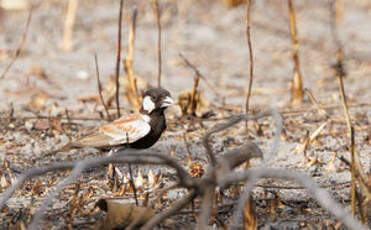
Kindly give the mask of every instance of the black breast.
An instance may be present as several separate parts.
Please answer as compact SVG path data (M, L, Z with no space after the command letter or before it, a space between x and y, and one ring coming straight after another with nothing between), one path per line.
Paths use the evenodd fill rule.
M141 149L149 148L150 147L157 142L161 135L166 129L166 124L165 117L163 111L157 111L159 112L155 112L150 115L151 119L150 123L151 129L149 133L145 136L137 141L130 144L129 145L130 148Z

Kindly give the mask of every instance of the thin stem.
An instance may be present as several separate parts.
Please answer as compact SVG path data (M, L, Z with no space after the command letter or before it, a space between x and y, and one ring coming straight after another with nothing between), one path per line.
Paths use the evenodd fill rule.
M120 111L119 94L119 79L120 71L121 53L121 40L122 22L122 16L123 6L124 0L120 0L119 14L118 25L118 34L117 49L116 66L115 83L116 87L115 96L117 113L117 117L121 117Z
M158 32L157 50L158 58L158 86L160 89L161 85L161 80L162 62L161 43L161 33L162 29L161 24L161 14L159 5L158 0L153 0L153 6L156 15Z
M251 0L247 0L246 15L246 34L248 45L249 50L250 70L250 76L249 81L248 90L246 98L245 111L246 115L248 114L249 108L249 102L251 94L252 87L253 81L254 62L253 57L253 52L251 39L250 26L250 18L251 4ZM247 122L247 119L245 123L246 129L247 129L248 120Z
M99 67L98 62L98 58L96 53L94 53L94 57L96 70L96 74L97 80L98 90L101 102L104 107L106 114L108 120L111 120L111 116L110 116L108 108L103 98L102 92L102 88L100 80Z
M9 63L6 67L2 74L1 73L0 79L2 79L4 78L11 67L22 52L23 51L27 36L31 20L32 16L32 8L30 8L28 15L24 32L23 32L21 40L15 52L13 57Z

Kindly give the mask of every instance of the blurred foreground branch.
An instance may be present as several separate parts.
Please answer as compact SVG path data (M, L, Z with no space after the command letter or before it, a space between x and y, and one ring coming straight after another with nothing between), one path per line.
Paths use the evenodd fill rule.
M349 229L368 229L359 223L338 204L336 203L326 191L322 189L312 180L310 176L284 169L272 169L265 167L261 167L242 171L236 171L233 169L252 158L259 157L263 157L263 153L257 145L251 142L229 151L216 157L209 142L212 134L219 132L247 119L257 119L273 115L276 126L275 136L279 138L281 121L276 121L280 117L273 111L267 111L253 116L240 115L232 118L227 122L216 126L204 136L203 142L210 160L209 164L205 166L206 170L205 174L200 178L194 178L186 171L181 162L170 156L162 154L145 151L136 151L130 149L118 152L114 155L105 157L85 159L80 161L57 163L45 167L32 169L18 178L16 182L3 193L0 202L0 210L16 190L20 188L25 181L48 172L62 170L73 169L69 176L60 182L53 191L48 194L37 211L30 226L31 229L37 226L45 211L62 189L67 185L75 182L82 173L90 168L98 166L104 166L110 163L118 163L148 165L162 165L175 170L178 181L177 185L188 190L188 194L173 203L170 207L159 212L141 227L141 229L151 229L168 217L175 214L181 209L192 202L196 197L200 197L201 201L200 212L197 225L198 229L207 229L212 211L214 196L217 188L223 189L235 184L249 180L249 191L256 185L250 182L250 178L278 178L292 180L302 184L317 201L327 210L346 225ZM277 151L278 144L273 141L271 154ZM237 212L242 211L237 208ZM173 185L170 189L175 188Z

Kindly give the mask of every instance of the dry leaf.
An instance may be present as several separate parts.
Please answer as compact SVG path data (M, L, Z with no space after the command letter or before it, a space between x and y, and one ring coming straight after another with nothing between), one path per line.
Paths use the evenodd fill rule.
M34 125L34 128L40 130L47 130L51 127L50 126L49 120L45 119L41 119L43 120L37 120Z
M103 199L99 200L96 204L99 208L108 213L105 219L100 221L99 225L96 229L100 230L123 229L132 224L136 226L141 226L154 216L155 212L154 210L148 207L138 206L133 205L135 204L126 203L125 199L111 199Z
M40 195L43 191L43 189L40 184L40 180L37 180L33 185L31 192L32 195L35 196L36 196Z
M151 169L150 169L147 176L148 176L148 183L150 187L154 187L152 186L156 185L156 177L154 173L153 173Z
M317 137L327 124L329 122L324 122L323 124L319 126L316 130L312 132L312 135L311 133L309 140L310 138L310 142L311 142Z
M305 157L306 155L306 150L310 142L309 133L310 132L307 132L305 137L296 147L293 152L296 153L300 153L304 155Z
M49 77L41 66L37 65L33 65L35 66L31 66L29 73L29 74L33 75L46 82L47 84L52 85L53 85L53 83L50 79Z
M40 94L36 94L32 96L30 102L28 104L29 108L32 108L34 110L43 110L45 107L46 103L50 97L47 95L42 93Z
M143 186L145 182L144 183L144 179L143 177L140 169L138 168L137 178L136 176L135 181L134 183L137 188L138 186L138 188Z
M328 170L326 171L333 172L337 172L338 170L336 166L335 165L335 161L337 156L337 152L335 151L329 163L328 164L326 169Z
M2 174L1 170L0 173L0 188L7 188L9 184L7 180L6 179L4 174Z
M90 102L94 102L98 104L100 103L100 99L99 95L94 94L92 95L82 96L77 99L77 101L84 103Z

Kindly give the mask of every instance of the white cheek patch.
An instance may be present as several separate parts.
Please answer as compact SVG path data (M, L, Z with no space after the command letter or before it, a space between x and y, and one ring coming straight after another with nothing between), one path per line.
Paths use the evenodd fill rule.
M154 103L149 96L145 96L143 100L143 109L149 113L150 113L155 109L155 105Z

